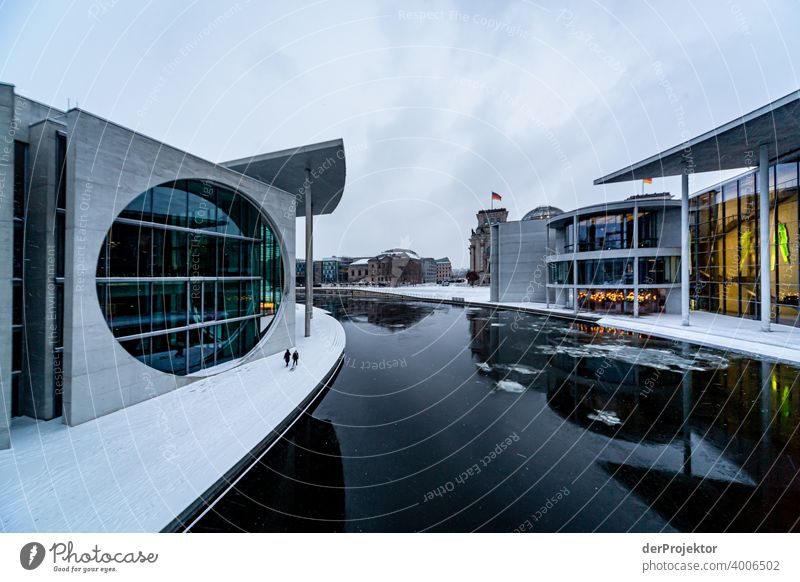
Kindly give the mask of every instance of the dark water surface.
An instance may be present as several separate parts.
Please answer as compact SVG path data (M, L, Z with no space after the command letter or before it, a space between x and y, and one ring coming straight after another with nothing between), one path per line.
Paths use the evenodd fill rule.
M647 531L797 531L800 517L800 415L798 369L592 325L511 312L379 299L321 297L316 302L340 320L347 333L346 360L341 373L310 416L303 417L265 459L203 518L193 531Z

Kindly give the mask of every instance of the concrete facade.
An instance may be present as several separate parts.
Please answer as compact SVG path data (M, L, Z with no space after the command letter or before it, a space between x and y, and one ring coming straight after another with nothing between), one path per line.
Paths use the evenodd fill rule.
M531 302L544 303L546 299L546 278L547 228L545 220L528 220L501 223L492 225L490 301L507 302Z
M76 425L163 394L205 377L224 373L240 365L279 352L295 344L295 241L296 195L229 168L202 159L76 108L63 113L14 94L13 86L0 84L0 130L27 145L29 159L26 179L28 200L25 219L24 307L4 300L0 307L0 448L8 448L11 411L12 318L15 310L23 310L24 348L19 414L45 420L63 415L65 424ZM282 299L273 320L256 347L238 359L183 376L158 371L129 354L115 339L98 301L96 276L99 254L111 226L124 207L150 188L179 179L203 180L237 192L254 205L271 228L280 251L283 274ZM13 147L11 156L3 156L0 184L0 246L11 250L13 237L12 194ZM12 297L12 252L0 256L0 291L3 297ZM58 210L58 152L65 151L64 209ZM24 114L14 115L15 104ZM65 228L56 228L60 216ZM59 254L63 251L63 266L59 266ZM340 158L343 178L344 152Z

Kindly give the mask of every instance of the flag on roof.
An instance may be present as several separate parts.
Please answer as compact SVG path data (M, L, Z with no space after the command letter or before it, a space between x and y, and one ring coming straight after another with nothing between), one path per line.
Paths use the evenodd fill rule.
M653 182L653 178L644 178L643 181L643 183L648 184L652 184Z
M502 196L499 194L495 192L493 192L492 191L491 196L492 201L502 201Z

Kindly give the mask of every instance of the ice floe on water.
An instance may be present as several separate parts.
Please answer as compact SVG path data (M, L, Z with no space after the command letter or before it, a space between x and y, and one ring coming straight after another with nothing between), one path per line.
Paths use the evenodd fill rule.
M594 413L590 413L586 416L591 420L601 422L609 426L619 426L622 422L619 418L614 412L610 411L597 411L597 409Z
M511 393L522 393L526 391L526 387L520 383L508 380L502 380L497 382L496 387L497 390L503 391Z
M493 371L507 374L511 373L522 376L535 376L541 373L542 370L518 364L508 364L498 363L493 365L486 362L479 363L475 363L480 373L489 374Z
M723 356L702 350L696 350L691 355L683 356L667 349L641 347L622 343L609 344L580 344L562 343L557 345L541 345L536 347L540 352L548 355L565 354L575 358L606 358L632 364L668 371L710 371L727 368L728 360Z
M533 368L526 366L518 364L511 365L503 364L496 364L493 368L503 371L513 372L521 375L532 376L536 375L542 372L542 370Z

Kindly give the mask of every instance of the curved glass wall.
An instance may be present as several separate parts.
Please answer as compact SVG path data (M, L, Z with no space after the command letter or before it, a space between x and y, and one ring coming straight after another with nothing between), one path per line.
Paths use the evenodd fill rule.
M577 252L589 252L593 251L629 249L633 248L634 218L633 207L631 209L617 213L610 213L579 217L577 224ZM656 210L638 210L638 240L637 247L642 248L655 248L659 246L662 209ZM565 239L564 252L571 252L575 243L574 225L570 223L565 226Z
M269 327L281 301L283 274L278 240L256 207L241 194L205 181L179 180L153 188L141 194L121 212L109 231L101 250L97 268L97 291L99 301L109 327L125 349L139 360L160 371L183 375L242 357L252 350Z

